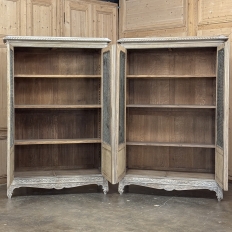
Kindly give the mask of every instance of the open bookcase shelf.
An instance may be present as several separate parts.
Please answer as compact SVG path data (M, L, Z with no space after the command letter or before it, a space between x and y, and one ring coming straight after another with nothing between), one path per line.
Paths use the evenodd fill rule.
M217 106L209 105L165 105L157 104L159 105L149 104L145 105L141 104L130 104L125 107L130 108L184 108L188 109L189 107L189 109L193 108L198 109L215 109L216 107Z
M108 190L108 183L102 174L101 167L102 141L101 135L102 127L102 114L103 102L101 98L103 92L102 79L102 49L107 46L109 40L105 39L97 41L89 39L89 45L92 44L92 48L77 39L76 44L65 38L58 43L53 43L53 38L41 38L29 42L23 37L17 37L4 41L10 44L9 55L9 70L8 83L10 87L10 121L8 126L10 130L10 135L8 155L8 178L8 197L12 196L13 190L20 187L53 188L59 189L91 184L101 185L105 194ZM43 48L40 43L44 44Z
M80 144L97 143L101 143L101 139L94 138L92 139L46 139L28 140L15 140L15 145L34 145L39 144L37 145L50 144Z
M161 78L216 78L216 75L214 74L194 74L190 75L186 74L182 75L184 74L169 74L165 75L164 73L164 75L160 74L154 75L149 74L145 75L127 75L127 78L156 78L160 79Z
M92 109L97 108L101 108L101 105L15 105L14 109L85 109L94 108Z
M126 145L129 146L155 146L160 147L158 146L169 147L190 147L195 148L193 147L206 148L215 148L215 144L210 144L198 143L171 143L165 142L167 143L157 142L137 142L127 141Z
M48 75L32 74L15 74L14 77L17 78L65 78L63 79L70 78L101 78L101 75L64 75L66 74L62 75Z
M175 38L123 39L119 40L121 47L119 58L120 66L120 87L122 92L124 87L125 103L120 98L123 93L119 94L119 115L124 107L125 117L119 116L119 128L120 154L119 162L126 160L120 167L121 171L118 175L119 183L119 191L122 195L125 185L138 185L160 189L173 190L206 189L216 191L219 201L222 197L222 189L227 190L228 186L226 165L228 152L227 137L221 132L228 129L228 118L223 117L228 110L228 89L224 88L228 82L228 49L225 44L226 38L214 38ZM125 134L124 143L121 138L120 129L125 124ZM125 150L121 150L124 144Z
M21 187L54 188L60 189L90 184L102 185L105 194L108 190L108 181L114 184L119 183L119 191L122 195L125 185L139 185L158 189L173 190L207 189L216 192L218 200L223 199L223 190L228 190L228 127L229 71L228 67L229 55L228 38L223 36L217 37L143 38L120 39L117 45L108 46L109 39L90 39L33 37L13 37L3 39L8 46L8 161L8 197L12 197L13 189Z

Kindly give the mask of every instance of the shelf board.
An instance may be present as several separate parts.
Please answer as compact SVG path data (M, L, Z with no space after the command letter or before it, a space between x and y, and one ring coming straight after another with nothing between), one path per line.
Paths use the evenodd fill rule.
M217 106L209 105L165 105L145 104L147 105L139 104L129 104L125 107L130 108L186 108L203 109L215 109L216 107Z
M97 105L97 104L95 105L15 105L15 108L18 109L82 109L97 108L101 108L101 105Z
M163 171L143 170L133 169L128 169L126 175L127 176L136 176L147 177L162 178L181 179L204 179L213 180L215 179L215 175L211 173L199 173L185 172L181 172Z
M215 145L213 144L202 144L198 143L200 144L194 143L169 143L153 142L126 142L126 145L135 146L157 146L174 147L181 147L198 148L215 148Z
M35 177L33 178L50 177L62 177L75 176L92 175L96 175L100 174L100 171L97 169L81 169L77 170L60 170L42 171L44 170L38 171L15 171L14 173L14 177L17 178L30 178Z
M215 75L210 74L206 75L202 74L198 75L194 74L190 75L171 75L167 74L165 75L127 75L127 78L214 78L217 76Z
M101 78L101 75L45 75L35 74L37 75L33 74L15 74L14 77L17 78Z
M15 140L15 145L34 145L51 144L78 144L95 143L101 143L101 139L97 138L89 139L90 138L86 139L82 138L84 139L43 139L25 140Z

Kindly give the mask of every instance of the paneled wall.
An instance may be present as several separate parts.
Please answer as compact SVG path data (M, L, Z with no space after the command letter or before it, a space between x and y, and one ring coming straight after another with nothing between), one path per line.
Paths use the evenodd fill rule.
M107 37L115 43L118 37L117 30L117 16L118 8L117 4L93 0L0 0L0 184L6 182L6 130L7 132L6 121L7 116L6 113L6 47L3 43L2 38L6 35L53 36L100 37Z
M141 1L137 0L120 0L120 38L127 37L144 37L152 35L169 36L183 36L187 35L187 30L189 22L187 17L188 13L188 2L185 0L174 0L170 1L156 0L145 0Z
M66 0L64 5L65 13L63 21L64 19L63 31L64 35L69 36L76 36L87 37L91 34L93 29L92 28L93 24L88 23L87 20L88 19L92 22L92 18L91 5L87 3L89 2L78 2L74 1Z
M232 38L232 0L174 0L170 1L156 0L120 0L120 9L119 13L120 17L119 28L119 38L128 37L140 37L163 36L200 36L225 35ZM229 137L229 177L232 181L232 81L230 81L230 114ZM231 53L230 63L232 67L232 48ZM232 68L230 69L230 75L232 80ZM232 39L230 40L232 44Z
M37 35L52 36L56 36L60 35L60 26L59 28L60 22L59 7L57 3L61 2L60 1L52 0L27 0L27 3L25 11L26 13L26 24L26 35Z
M105 37L111 39L114 44L117 40L118 36L118 29L117 4L102 2L101 3L91 0L92 5L88 3L91 1L84 1L66 0L64 3L64 14L62 14L62 28L63 28L62 33L63 36L100 37Z

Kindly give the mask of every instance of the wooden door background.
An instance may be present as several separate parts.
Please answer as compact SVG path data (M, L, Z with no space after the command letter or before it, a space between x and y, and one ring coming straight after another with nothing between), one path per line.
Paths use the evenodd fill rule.
M119 38L128 37L140 37L163 36L204 36L225 35L230 37L230 45L232 42L232 0L172 0L168 1L158 0L120 0L120 8L119 13L120 17L119 28ZM232 80L230 83L230 106L229 133L229 179L232 179ZM232 49L231 48L230 59L230 66L232 67ZM230 67L230 75L232 79L232 69Z
M53 36L98 37L105 37L110 38L114 44L118 38L117 29L117 23L118 19L117 15L118 9L118 5L113 3L104 2L96 0L0 0L0 183L6 183L6 152L7 126L7 120L6 97L7 93L6 86L6 47L1 39L7 35L34 36Z

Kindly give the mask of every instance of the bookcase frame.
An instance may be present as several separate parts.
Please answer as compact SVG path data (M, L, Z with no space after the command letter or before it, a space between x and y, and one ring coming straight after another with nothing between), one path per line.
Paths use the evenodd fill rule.
M8 129L7 152L7 195L10 199L15 188L26 187L56 189L68 188L92 184L101 185L105 194L108 190L108 182L102 173L101 160L104 159L102 152L102 137L104 121L101 116L103 111L107 106L102 100L104 93L103 79L107 78L103 72L102 49L108 46L110 40L105 38L46 37L12 36L6 36L3 41L7 44L8 60L8 76L7 80L8 98Z
M124 91L125 101L120 103L120 94L115 98L119 99L116 104L117 112L124 105L126 124L118 119L117 132L120 124L124 126L125 139L120 145L116 139L116 147L115 156L122 161L116 161L116 168L121 170L116 178L119 183L118 192L122 194L126 185L137 185L170 191L175 190L184 190L207 189L216 192L218 200L223 199L223 190L228 190L228 129L229 99L229 45L227 37L221 36L217 37L169 37L120 39L118 43L117 56L123 51L125 60L118 58L116 69L118 73L118 82L122 80L121 89L117 92ZM119 71L121 65L126 66L124 74ZM120 146L127 147L119 156ZM192 166L188 165L191 158ZM116 136L121 137L118 132ZM206 70L216 70L211 72Z
M207 189L216 192L218 200L223 199L223 190L228 191L228 134L229 94L229 47L228 38L223 36L217 37L136 38L119 40L118 44L108 46L109 39L46 37L15 37L11 36L4 39L8 50L8 159L7 163L8 177L7 194L10 199L15 188L24 187L53 188L59 189L91 184L102 185L105 194L108 190L108 181L113 184L119 183L118 191L122 194L126 185L138 185L170 191L175 190ZM32 72L27 74L14 72L14 50L19 48L56 49L72 49L84 49L83 54L87 55L91 49L98 49L99 53L101 72L97 73L90 72L86 65L93 64L91 58L87 58L81 67L88 71L81 73L57 73L52 71L48 74ZM45 158L50 151L49 146L55 146L51 151L57 153L65 151L66 156L83 151L84 156L79 157L79 161L88 160L84 152L95 154L100 149L101 157L97 162L98 168L88 169L94 163L79 163L74 159L65 159L69 165L54 168L46 167L37 167L43 158L39 159L28 169L20 169L20 158L15 159L15 152L22 157L23 162L31 162L25 158L38 149L39 155ZM78 92L75 83L69 85L65 82L59 81L57 89L53 87L53 80L59 80L63 78L78 80L85 79L86 81L80 83L80 90L87 88L87 82L91 97L84 90L83 95L88 103L84 103L77 95L73 94ZM41 88L52 89L52 93L46 92L45 97L49 98L50 104L45 104L47 100L43 96L37 100L36 95ZM90 79L100 79L100 97L101 105L92 100L97 98L96 83ZM62 67L80 67L64 56ZM44 128L48 127L49 123L53 126L51 130L40 131L35 122ZM52 80L47 82L32 83L28 79ZM20 95L20 91L24 91L34 97L28 100L24 95ZM49 113L48 120L40 120L38 115L45 115ZM79 144L84 146L83 150L71 147ZM74 128L77 124L82 125L79 132ZM49 147L44 154L39 147ZM100 121L94 125L94 121L99 116L100 111ZM68 123L62 123L65 117L69 118ZM32 129L27 125L27 121L32 122ZM53 71L55 66L52 62L49 66ZM77 113L83 109L90 113ZM27 146L31 149L14 149ZM96 128L100 126L100 137ZM80 137L89 133L93 136ZM25 79L25 86L19 80ZM72 152L66 152L67 145ZM62 164L62 158L55 161ZM80 123L87 119L90 123ZM15 100L15 93L20 97ZM19 104L21 100L27 103ZM23 70L24 66L17 65ZM33 99L40 102L35 104ZM43 57L41 62L46 63ZM66 101L71 102L67 106ZM15 115L15 111L21 113ZM65 147L61 149L57 145Z

